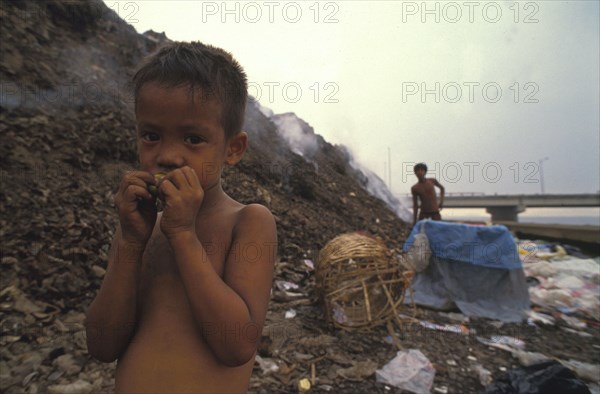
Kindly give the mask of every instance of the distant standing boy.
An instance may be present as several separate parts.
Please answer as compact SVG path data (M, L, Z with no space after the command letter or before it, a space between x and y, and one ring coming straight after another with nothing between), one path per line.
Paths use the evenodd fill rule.
M418 220L429 218L433 220L441 220L440 210L442 209L443 205L445 189L435 178L425 178L427 171L427 166L423 163L419 163L414 166L414 172L418 179L418 182L412 186L411 191L413 198L413 225L415 225L418 217ZM434 186L440 188L440 199L438 204Z
M242 131L247 95L246 74L229 53L214 47L195 42L170 44L148 59L133 77L140 169L124 175L115 198L120 222L113 240L104 281L87 314L86 329L89 353L100 361L111 362L118 359L114 391L121 393L246 393L253 366L256 348L260 338L269 300L277 242L275 222L268 209L260 205L242 205L226 195L221 186L221 171L225 165L235 165L247 149L248 135ZM156 198L162 199L163 211L157 214Z

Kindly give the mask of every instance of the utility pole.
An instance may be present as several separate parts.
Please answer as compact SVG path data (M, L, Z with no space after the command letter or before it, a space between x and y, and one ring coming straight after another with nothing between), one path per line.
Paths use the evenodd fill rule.
M548 158L550 157L545 157L543 158L538 160L539 169L540 173L540 180L541 190L541 194L545 194L544 182L543 167L543 162L550 159Z
M387 163L384 159L384 183L388 184L388 176L387 172L388 168ZM389 187L389 184L388 185Z
M389 146L388 147L388 167L389 165L388 173L389 179L388 186L391 192L392 186L392 180L391 161L391 150Z

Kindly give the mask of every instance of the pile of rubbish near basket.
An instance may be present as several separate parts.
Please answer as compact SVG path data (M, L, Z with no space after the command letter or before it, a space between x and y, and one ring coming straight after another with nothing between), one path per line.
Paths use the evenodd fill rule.
M440 310L460 309L465 317L483 317L503 323L552 324L557 315L575 329L583 327L587 323L576 316L598 320L598 261L568 253L565 247L552 247L536 242L515 240L505 226L477 226L425 220L417 223L404 246L404 253L395 256L378 240L365 234L345 234L332 240L321 250L316 267L317 286L328 319L334 326L346 330L359 330L387 323L391 343L399 345L397 355L375 373L376 381L416 393L431 392L436 369L419 349L402 349L394 335L390 322L418 324L424 328L469 335L478 333L462 325L441 325L414 319L414 304ZM477 336L477 340L487 346L510 352L522 365L493 380L490 371L478 364L475 369L487 393L600 393L597 383L600 372L600 366L573 360L561 360L538 353L525 351L523 340L506 336L489 338ZM581 379L592 382L588 387ZM536 305L532 310L531 301Z

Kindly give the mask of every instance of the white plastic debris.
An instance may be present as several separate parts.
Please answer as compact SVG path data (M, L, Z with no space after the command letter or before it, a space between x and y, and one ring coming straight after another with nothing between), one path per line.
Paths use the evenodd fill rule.
M303 262L307 268L308 267L310 270L314 270L314 262L312 260L308 259L304 259Z
M567 361L563 360L559 360L564 366L574 371L579 378L593 382L597 382L600 371L600 365L596 364L591 364L571 359Z
M288 319L294 318L297 314L296 310L292 309L289 309L289 310L285 312L285 318Z
M519 349L524 349L525 345L525 342L517 338L506 336L493 336L489 339L493 342L503 344Z
M383 368L376 371L376 381L382 383L391 385L417 394L430 392L435 374L435 370L431 363L421 351L416 349L409 349L411 350L398 351L396 357L386 364Z
M279 290L284 291L295 290L300 289L298 285L292 282L280 280L276 280L275 283L276 286Z
M492 382L492 375L490 371L479 364L475 364L472 368L476 373L481 384L484 387L488 385Z
M268 374L273 372L277 372L279 369L279 367L275 361L271 359L267 358L262 358L261 356L257 355L256 354L255 359L256 363L258 363L261 369L263 374Z
M539 322L543 324L549 325L553 325L555 324L555 320L552 316L530 310L527 313L531 322Z

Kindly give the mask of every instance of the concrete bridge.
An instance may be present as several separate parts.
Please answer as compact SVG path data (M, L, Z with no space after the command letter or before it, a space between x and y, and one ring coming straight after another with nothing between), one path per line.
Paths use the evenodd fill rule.
M444 201L444 208L486 208L486 211L491 214L491 218L493 222L504 221L510 221L517 222L519 213L524 212L527 207L596 207L600 206L600 194L556 194L512 195L485 195L470 193L472 194L446 194Z

